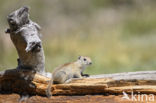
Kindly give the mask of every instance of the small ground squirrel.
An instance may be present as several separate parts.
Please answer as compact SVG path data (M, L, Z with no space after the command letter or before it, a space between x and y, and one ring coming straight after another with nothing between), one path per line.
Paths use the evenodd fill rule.
M46 91L48 97L52 96L51 95L51 86L53 83L56 84L69 83L72 79L73 78L82 78L82 76L88 76L86 77L90 76L87 74L83 74L83 72L87 66L92 64L92 62L90 58L88 57L80 56L77 61L69 63L67 63L63 65L57 67L52 74L52 77L49 83L48 87Z

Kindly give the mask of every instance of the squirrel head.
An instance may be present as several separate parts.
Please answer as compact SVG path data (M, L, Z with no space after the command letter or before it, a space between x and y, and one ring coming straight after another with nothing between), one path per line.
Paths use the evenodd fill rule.
M82 65L86 65L87 66L92 64L92 62L90 58L88 57L83 56L79 56L78 59L78 60Z

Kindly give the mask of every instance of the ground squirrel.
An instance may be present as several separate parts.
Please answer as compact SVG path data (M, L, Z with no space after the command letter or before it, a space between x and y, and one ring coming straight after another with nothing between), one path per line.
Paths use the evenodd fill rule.
M56 84L69 83L72 79L73 78L82 78L82 76L90 76L87 74L83 74L83 72L87 66L92 64L92 62L90 58L89 57L79 56L78 60L74 62L70 63L67 63L63 65L57 67L52 74L52 77L49 83L48 87L46 91L48 97L52 96L51 95L51 86L53 83Z

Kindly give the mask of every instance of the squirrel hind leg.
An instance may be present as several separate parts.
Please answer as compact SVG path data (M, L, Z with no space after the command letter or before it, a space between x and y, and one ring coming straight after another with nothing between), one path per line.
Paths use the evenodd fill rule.
M66 84L70 83L70 82L74 79L72 78L67 80L63 83Z
M72 81L84 79L82 78L72 78L67 80L66 79L65 84L71 83Z

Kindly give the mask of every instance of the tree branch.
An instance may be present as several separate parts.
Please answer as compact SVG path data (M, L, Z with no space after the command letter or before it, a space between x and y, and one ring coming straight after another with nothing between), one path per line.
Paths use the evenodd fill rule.
M29 19L29 12L28 14L29 8L27 7L21 7L20 9L16 10L8 15L7 17L8 23L10 27L6 31L6 33L10 33L10 37L15 46L18 53L19 58L18 59L18 69L23 68L36 71L37 72L41 73L45 72L45 66L44 68L45 62L44 52L43 50L42 43L40 37L41 34L39 33L40 27L38 24Z

